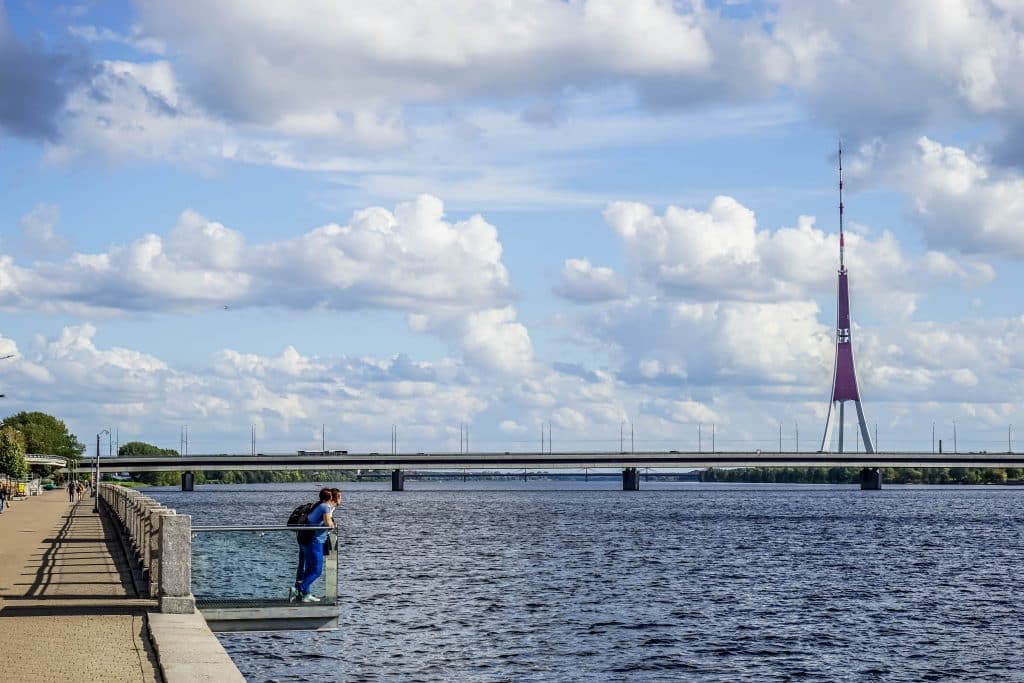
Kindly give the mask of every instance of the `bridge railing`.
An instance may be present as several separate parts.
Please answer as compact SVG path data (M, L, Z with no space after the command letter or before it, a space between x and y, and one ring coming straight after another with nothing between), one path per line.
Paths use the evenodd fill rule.
M158 598L161 613L192 613L195 609L195 601L191 589L191 516L180 514L135 490L116 485L100 483L99 496L106 509L111 512L121 526L128 551L134 554L142 571L142 578L148 581L150 596Z

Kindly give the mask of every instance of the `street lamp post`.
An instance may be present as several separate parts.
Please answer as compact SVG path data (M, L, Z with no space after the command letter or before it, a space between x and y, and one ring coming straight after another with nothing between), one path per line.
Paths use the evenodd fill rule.
M94 506L93 513L99 513L98 496L98 489L100 481L99 468L100 447L101 437L104 433L110 438L110 432L107 428L96 435L96 448L94 460L94 478L92 494L94 501Z

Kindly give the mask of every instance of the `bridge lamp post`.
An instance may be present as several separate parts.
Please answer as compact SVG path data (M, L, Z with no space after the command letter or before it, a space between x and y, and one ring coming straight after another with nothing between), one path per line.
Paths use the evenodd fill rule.
M94 484L93 489L94 507L93 512L98 514L99 510L98 501L98 489L100 481L99 474L99 463L101 436L105 433L110 438L110 432L107 428L96 435L96 448L94 460Z

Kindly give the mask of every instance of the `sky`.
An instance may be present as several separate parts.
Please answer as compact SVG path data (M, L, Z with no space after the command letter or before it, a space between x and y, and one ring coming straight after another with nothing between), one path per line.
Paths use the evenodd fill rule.
M833 370L838 249L837 144L844 144L846 263L850 272L854 348L865 411L880 450L931 450L934 437L965 451L1020 449L1012 424L1024 432L1024 317L1019 294L1024 286L1024 5L1014 0L702 1L618 0L466 0L280 3L274 0L56 2L0 0L0 356L1 412L38 410L57 415L92 449L97 432L178 449L187 424L191 453L247 453L255 432L258 452L330 449L389 452L394 427L400 452L457 451L467 430L472 450L535 451L549 429L554 450L616 450L622 433L639 450L711 448L734 450L820 448Z

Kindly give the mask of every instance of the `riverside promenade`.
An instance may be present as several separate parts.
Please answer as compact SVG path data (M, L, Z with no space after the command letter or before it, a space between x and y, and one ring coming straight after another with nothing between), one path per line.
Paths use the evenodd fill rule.
M71 680L88 681L157 681L159 668L147 634L146 613L156 608L156 601L140 597L133 583L129 564L111 521L93 512L93 500L87 497L71 505L63 488L15 502L0 515L0 680L15 681Z

